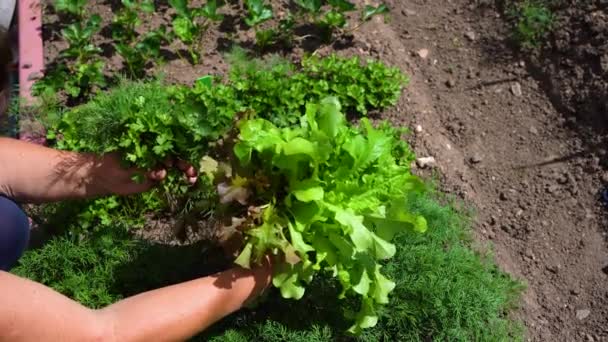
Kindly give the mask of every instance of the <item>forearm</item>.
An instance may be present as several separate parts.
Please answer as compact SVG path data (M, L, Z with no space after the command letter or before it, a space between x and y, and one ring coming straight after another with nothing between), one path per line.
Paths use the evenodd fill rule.
M112 305L101 311L113 324L113 329L117 341L178 341L185 340L229 314L241 308L247 300L258 295L269 283L269 277L263 273L240 269L232 269L216 275L168 287L138 295Z
M101 310L90 310L42 285L4 273L0 271L0 297L2 304L0 311L0 341L34 341L38 340L59 341L82 341L95 340L128 342L133 341L178 341L187 339L204 329L223 317L241 308L246 301L260 293L270 282L270 274L268 269L253 270L233 269L211 276L144 293L121 301Z
M100 196L110 194L111 190L104 181L104 174L109 163L108 158L88 154L57 150L13 139L0 138L0 193L22 202L49 202L69 199ZM129 177L121 174L121 177Z

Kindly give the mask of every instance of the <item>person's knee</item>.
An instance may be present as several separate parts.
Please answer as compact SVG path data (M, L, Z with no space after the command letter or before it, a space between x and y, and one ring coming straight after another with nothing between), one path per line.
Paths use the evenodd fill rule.
M0 197L0 270L8 271L17 261L21 256L27 247L29 240L30 228L27 216L19 206L11 200L4 197Z

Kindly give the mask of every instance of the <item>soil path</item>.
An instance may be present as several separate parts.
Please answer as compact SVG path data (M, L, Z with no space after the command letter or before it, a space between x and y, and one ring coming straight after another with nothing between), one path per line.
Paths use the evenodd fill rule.
M597 195L601 182L600 156L587 152L582 140L554 108L535 80L530 77L524 62L512 58L502 43L504 24L497 13L462 0L386 0L392 9L392 20L386 24L380 19L356 32L354 53L376 57L401 67L412 77L401 103L389 114L391 119L414 128L419 124L421 129L412 139L417 156L434 156L443 189L465 199L478 210L476 232L481 242L491 240L498 261L502 268L528 283L520 313L531 341L608 341L608 253L604 212ZM426 168L418 172L433 173Z

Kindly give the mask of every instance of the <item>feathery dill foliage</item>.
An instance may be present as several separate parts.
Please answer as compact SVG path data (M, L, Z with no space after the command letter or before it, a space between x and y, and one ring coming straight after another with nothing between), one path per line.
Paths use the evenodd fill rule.
M12 273L44 284L90 308L102 308L124 298L150 290L218 272L228 267L221 251L213 246L201 243L184 246L172 246L153 243L136 238L124 224L111 227L105 227L83 238L65 234L57 235L37 249L28 250L20 260L18 266L11 271Z
M424 216L428 222L428 229L426 233L405 232L394 239L394 243L398 246L396 255L382 267L387 276L396 282L396 286L390 297L390 302L381 313L377 326L364 330L361 336L354 338L343 334L348 322L344 322L342 311L352 309L352 303L338 301L334 295L340 292L335 283L325 279L311 284L306 295L298 302L279 301L275 295L269 296L269 300L253 312L244 311L225 319L207 332L199 336L200 340L235 342L244 341L326 341L347 340L370 341L523 341L523 329L520 323L509 316L509 312L516 307L523 285L499 270L489 254L473 251L469 229L470 221L466 216L456 211L452 206L439 204L435 195L425 195L413 197L410 201L412 211Z
M56 141L59 148L87 151L101 153L117 150L120 146L122 137L128 134L130 126L139 120L154 121L160 116L168 116L176 110L171 100L170 93L160 81L145 82L130 82L124 81L116 88L108 92L101 92L86 104L73 108L65 113L54 129L61 137ZM167 124L157 130L167 130ZM56 138L53 134L50 138Z
M111 234L97 234L85 240L80 241L66 236L62 236L52 239L41 248L27 251L24 256L20 259L19 264L12 273L44 284L88 307L99 308L110 304L122 298L121 294L113 293L114 273L117 268L130 260L132 251L136 244L133 240L127 238L126 230L114 228Z
M521 324L509 317L509 311L515 307L523 286L498 269L488 254L475 252L472 248L467 217L455 211L452 207L438 204L436 197L427 194L410 200L411 210L425 216L430 229L424 234L406 232L396 237L397 253L383 268L387 275L397 283L376 327L365 330L357 339L344 334L350 323L343 315L343 310L356 309L355 303L336 299L340 290L339 284L328 277L318 277L310 284L304 297L298 301L284 301L276 291L270 294L265 302L253 310L243 310L221 321L193 340L198 341L230 342L253 341L334 341L338 340L383 341L522 341L523 337ZM93 235L83 240L63 237L55 238L41 248L27 252L13 273L48 285L90 307L99 308L135 293L170 283L169 275L177 267L184 270L202 267L201 260L215 259L213 250L201 255L200 247L174 251L157 250L162 247L134 241L124 230L113 228ZM169 252L180 260L179 266L167 258Z

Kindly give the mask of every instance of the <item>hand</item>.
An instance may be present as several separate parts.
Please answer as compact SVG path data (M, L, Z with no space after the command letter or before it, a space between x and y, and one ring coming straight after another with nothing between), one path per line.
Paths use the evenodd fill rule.
M263 259L261 265L256 265L251 269L254 273L256 280L265 285L264 290L270 285L272 281L273 271L273 255L266 255Z
M168 159L163 163L164 165L149 171L145 171L137 168L130 168L126 169L122 167L120 155L112 153L103 156L100 161L95 170L94 180L109 193L119 195L126 195L144 192L149 190L160 182L166 178L168 168L175 167L184 173L187 182L191 185L195 184L197 180L197 172L193 166L182 160L178 160ZM143 175L143 181L138 182L133 179L137 175Z
M255 284L253 290L250 295L243 305L248 306L256 302L257 299L265 293L267 289L271 286L272 282L273 270L272 255L266 255L262 261L261 265L252 266L251 272L252 272Z

